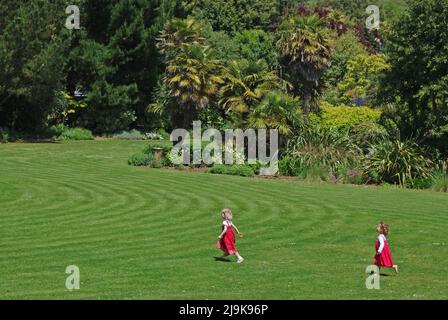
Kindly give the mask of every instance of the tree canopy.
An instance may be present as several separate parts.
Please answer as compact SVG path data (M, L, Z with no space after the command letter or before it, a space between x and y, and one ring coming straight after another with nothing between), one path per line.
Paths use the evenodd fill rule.
M393 104L389 110L391 118L394 120L402 135L406 137L416 137L436 145L440 148L448 149L448 34L445 30L448 30L448 0L411 0L408 12L394 26L387 42L387 54L391 68L386 74L382 83L381 102Z
M319 114L323 106L345 106L333 112L342 112L350 107L361 106L381 111L382 126L404 138L415 138L423 145L448 154L448 32L448 0L381 0L377 2L381 16L380 30L370 30L365 26L367 1L335 0L198 0L194 1L152 0L77 0L72 3L80 8L81 29L65 29L65 1L59 0L50 2L35 0L24 2L4 0L0 3L2 14L0 26L0 127L18 131L39 131L58 124L84 127L98 134L134 129L147 131L187 126L196 118L205 119L210 126L229 127L253 125L282 128L283 132L294 132L299 121L292 109L293 104L307 122L310 113Z

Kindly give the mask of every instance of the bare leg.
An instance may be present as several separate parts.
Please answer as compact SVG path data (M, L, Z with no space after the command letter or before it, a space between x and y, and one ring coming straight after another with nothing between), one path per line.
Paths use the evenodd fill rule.
M235 256L237 257L237 263L241 263L245 260L244 259L238 252L235 252Z
M395 273L398 273L398 265L393 265L393 270L394 268Z

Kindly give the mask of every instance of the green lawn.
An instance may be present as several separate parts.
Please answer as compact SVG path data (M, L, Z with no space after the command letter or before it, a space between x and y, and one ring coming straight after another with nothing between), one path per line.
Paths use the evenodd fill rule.
M246 178L133 167L127 165L127 156L142 149L147 142L108 141L0 145L0 299L27 298L75 299L367 299L448 299L448 195L426 191L406 191L389 188L364 187ZM374 253L375 225L381 218L391 225L389 240L395 261L402 268L397 276L388 270L381 280L381 290L366 290L364 272ZM246 260L243 264L216 262L213 257L221 253L214 248L221 224L219 210L226 205L233 209L235 222L246 236L237 242L237 247ZM65 287L65 267L74 264L80 267L81 273L81 290L69 292Z

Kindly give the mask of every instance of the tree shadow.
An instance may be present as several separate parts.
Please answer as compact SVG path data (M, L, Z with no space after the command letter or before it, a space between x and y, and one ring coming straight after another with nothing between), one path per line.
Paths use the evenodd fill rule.
M380 271L379 275L381 276L388 277L392 275L385 273L381 273ZM373 275L376 273L372 272L368 275Z
M59 144L62 142L60 141L49 139L13 139L9 141L9 143L14 144Z
M215 261L224 262L230 262L232 261L228 259L223 257L214 257Z
M23 143L32 144L60 144L61 142L62 141L48 140L23 140Z

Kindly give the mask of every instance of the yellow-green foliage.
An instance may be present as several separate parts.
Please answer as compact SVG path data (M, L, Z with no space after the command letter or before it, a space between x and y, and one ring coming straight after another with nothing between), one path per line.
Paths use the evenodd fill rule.
M375 91L379 75L390 68L390 66L387 62L385 56L382 54L375 54L371 55L365 54L358 54L355 58L348 62L347 71L342 81L338 86L339 90L344 93L343 96L350 101L354 98L359 97L363 97L365 98L371 96Z
M61 112L62 117L63 115L63 120L67 118L69 114L75 114L77 110L86 108L87 104L83 101L78 101L72 96L68 93L64 91L61 93L66 101L67 105L66 109Z
M326 127L333 128L352 127L363 124L370 123L378 123L381 115L381 111L367 107L361 107L339 106L333 106L327 103L322 103L321 112L310 115L310 120L312 124L318 124Z

